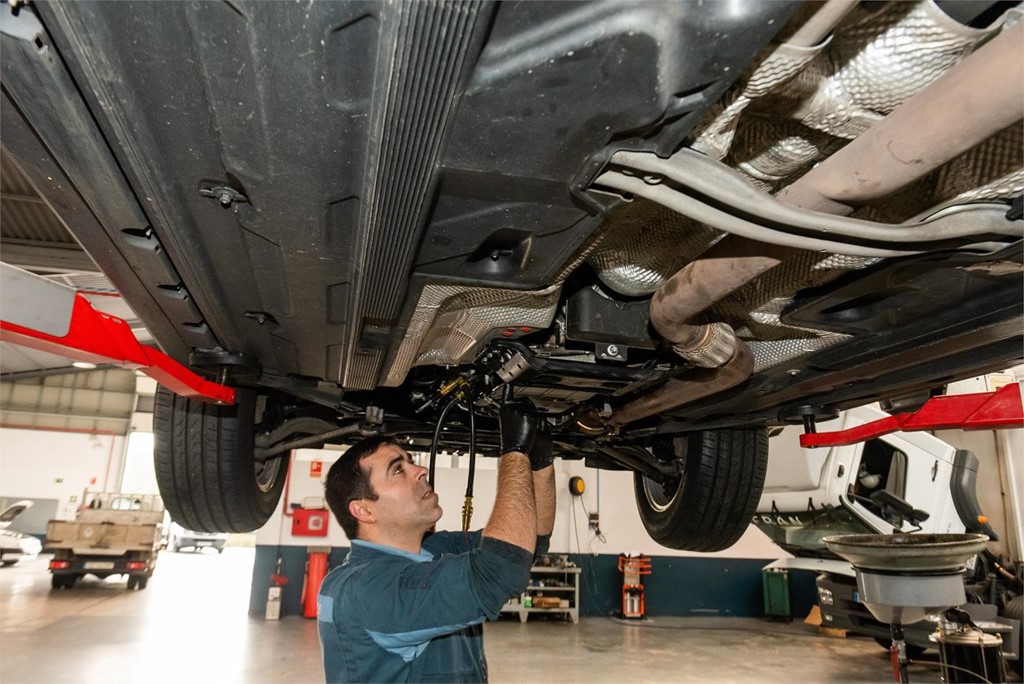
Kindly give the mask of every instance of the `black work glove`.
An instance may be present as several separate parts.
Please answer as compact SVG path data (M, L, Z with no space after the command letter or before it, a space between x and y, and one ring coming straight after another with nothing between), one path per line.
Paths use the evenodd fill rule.
M501 439L501 453L504 454L515 451L529 456L534 445L540 421L530 400L513 400L502 405L499 416Z
M532 471L537 471L541 470L553 464L553 444L551 435L546 421L542 421L539 429L532 449L529 453Z

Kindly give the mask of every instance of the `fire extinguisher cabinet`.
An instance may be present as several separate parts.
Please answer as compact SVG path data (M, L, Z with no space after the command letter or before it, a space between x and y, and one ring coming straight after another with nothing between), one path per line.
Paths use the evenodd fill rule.
M621 613L623 618L630 619L645 619L645 604L643 576L652 574L651 559L641 554L634 555L622 554L619 558L619 570L623 576Z

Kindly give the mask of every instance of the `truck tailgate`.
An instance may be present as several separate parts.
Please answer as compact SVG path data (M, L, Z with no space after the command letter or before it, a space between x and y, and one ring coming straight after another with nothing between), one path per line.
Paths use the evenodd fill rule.
M67 521L50 521L47 530L46 547L55 549L60 548L71 549L78 553L92 553L106 555L119 555L131 550L151 550L159 543L159 526L155 524L134 525L110 523Z

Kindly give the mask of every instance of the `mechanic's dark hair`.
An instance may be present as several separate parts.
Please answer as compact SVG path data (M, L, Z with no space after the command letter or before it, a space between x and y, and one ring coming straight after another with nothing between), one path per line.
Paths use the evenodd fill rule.
M350 502L361 499L377 500L378 496L373 490L368 473L361 465L361 461L374 454L377 450L386 445L401 446L393 438L379 435L366 438L351 446L331 467L328 472L325 487L325 497L329 507L350 540L358 538L359 528L359 521L352 516L349 510Z

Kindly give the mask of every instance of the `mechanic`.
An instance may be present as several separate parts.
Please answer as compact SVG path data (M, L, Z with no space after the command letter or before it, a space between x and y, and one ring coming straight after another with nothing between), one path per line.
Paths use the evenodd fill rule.
M373 436L354 445L329 469L325 491L328 505L353 544L345 562L325 576L318 599L318 624L327 684L338 682L380 682L413 681L478 682L488 680L482 637L484 620L496 618L505 602L525 590L535 552L545 553L553 530L555 497L551 438L528 401L505 403L500 412L501 453L495 503L486 527L476 532L430 532L443 512L427 480L427 469L417 465L393 439Z

